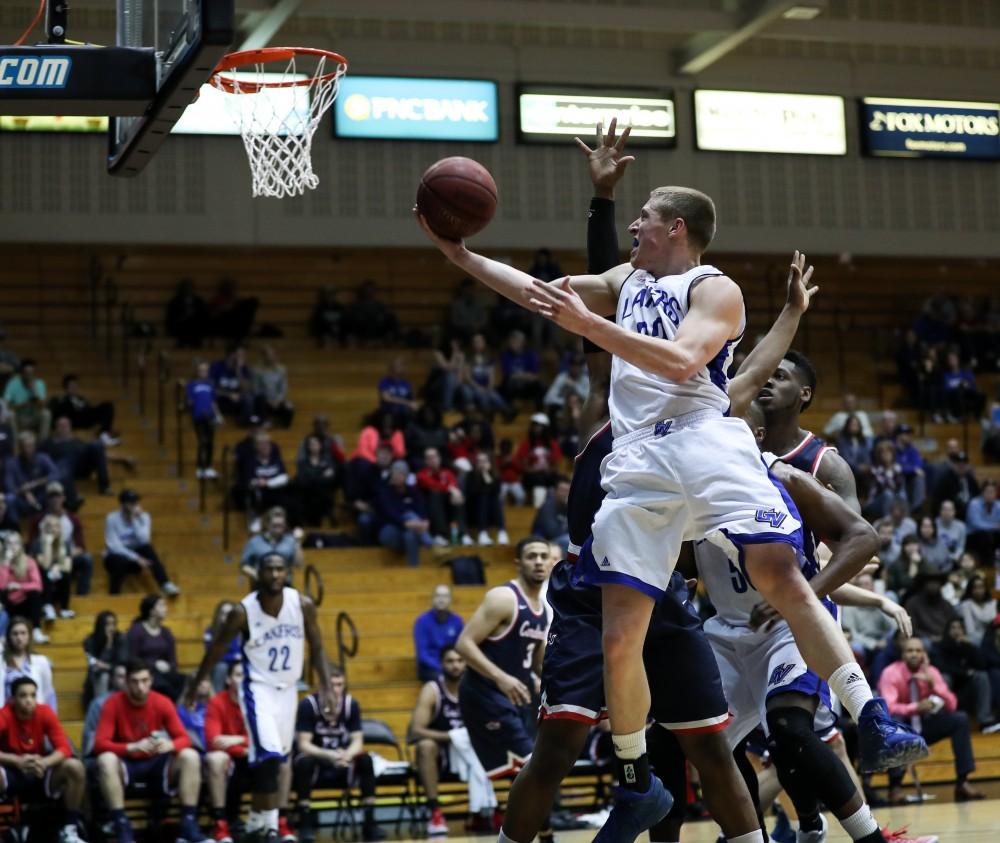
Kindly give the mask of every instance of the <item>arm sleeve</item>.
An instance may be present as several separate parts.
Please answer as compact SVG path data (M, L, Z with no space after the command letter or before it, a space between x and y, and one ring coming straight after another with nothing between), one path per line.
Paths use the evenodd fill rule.
M439 664L439 660L433 652L433 641L431 636L426 628L423 617L419 617L414 626L414 638L418 663L422 665L433 666L437 667Z
M222 727L222 721L218 701L216 697L212 697L207 704L205 714L204 729L206 744L205 749L208 751L212 750L214 740L223 734Z
M587 237L587 272L594 274L600 274L616 266L620 261L619 247L615 222L615 204L613 200L595 197L591 201L588 214ZM604 350L585 337L582 339L584 353L600 352Z
M71 747L64 731L54 711L50 709L45 709L44 727L46 736L54 751L59 751L67 758L73 757L73 753Z
M140 544L145 545L149 544L151 540L151 517L149 513L143 512L138 520L135 529L136 536Z
M51 661L46 657L42 656L39 663L38 668L42 685L44 689L45 698L44 703L50 707L53 713L58 712L57 703L57 698L53 678Z
M131 560L135 560L139 557L135 552L123 544L116 529L116 520L113 512L106 518L105 535L105 542L107 549L111 554L123 556Z
M172 669L176 671L177 667L176 642L172 633L168 628L164 627L162 631L164 634L169 653L168 661Z
M112 696L105 704L101 711L94 738L93 749L94 756L106 752L110 752L122 758L126 757L127 742L115 741L117 715L120 697Z

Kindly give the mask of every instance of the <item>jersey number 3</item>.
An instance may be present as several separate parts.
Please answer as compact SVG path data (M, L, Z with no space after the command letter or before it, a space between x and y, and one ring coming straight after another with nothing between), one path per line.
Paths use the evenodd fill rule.
M270 659L269 670L273 672L280 671L286 671L289 669L290 649L287 645L279 648L273 647L268 650L268 654ZM282 660L279 667L279 659Z

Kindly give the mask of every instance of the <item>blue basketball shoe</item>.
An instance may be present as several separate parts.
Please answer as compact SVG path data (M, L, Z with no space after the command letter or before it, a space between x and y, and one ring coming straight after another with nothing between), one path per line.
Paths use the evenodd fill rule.
M917 732L890 717L884 698L876 697L865 704L858 720L860 767L862 773L870 773L908 765L928 756L929 752L926 742Z
M595 837L593 843L632 843L643 832L662 820L670 810L673 804L673 797L664 787L661 780L654 774L650 774L650 789L642 793L619 787L612 788L615 795L614 804L606 822Z

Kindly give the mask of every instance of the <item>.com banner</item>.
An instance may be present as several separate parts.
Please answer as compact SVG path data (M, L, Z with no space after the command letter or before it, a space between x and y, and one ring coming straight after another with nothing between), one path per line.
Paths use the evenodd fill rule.
M869 155L899 157L949 157L979 159L1000 159L1000 108L999 104L954 101L865 98L861 104L861 123L865 150Z

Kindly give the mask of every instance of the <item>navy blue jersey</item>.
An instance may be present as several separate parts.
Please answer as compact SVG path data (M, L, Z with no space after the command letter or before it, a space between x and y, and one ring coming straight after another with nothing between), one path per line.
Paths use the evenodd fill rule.
M831 446L824 440L809 432L801 443L785 455L776 455L780 459L798 469L815 477L817 473L824 454L828 452L836 452L836 449Z
M599 431L594 434L575 458L568 503L569 549L568 555L570 560L576 559L582 546L590 536L594 519L606 494L601 485L601 466L606 456L611 453L613 440L610 420Z
M435 704L435 713L429 725L430 729L447 732L453 729L463 728L464 723L459 704L458 696L452 696L446 687L443 677L439 676L434 681L437 691L437 700Z
M514 592L517 609L508 627L499 633L480 642L480 649L489 660L506 673L517 678L527 686L531 687L531 669L535 651L539 645L545 643L549 621L549 609L543 602L539 613L533 611L527 599L515 582L511 581L505 585ZM470 669L466 675L469 680L479 679L493 687L493 682Z

